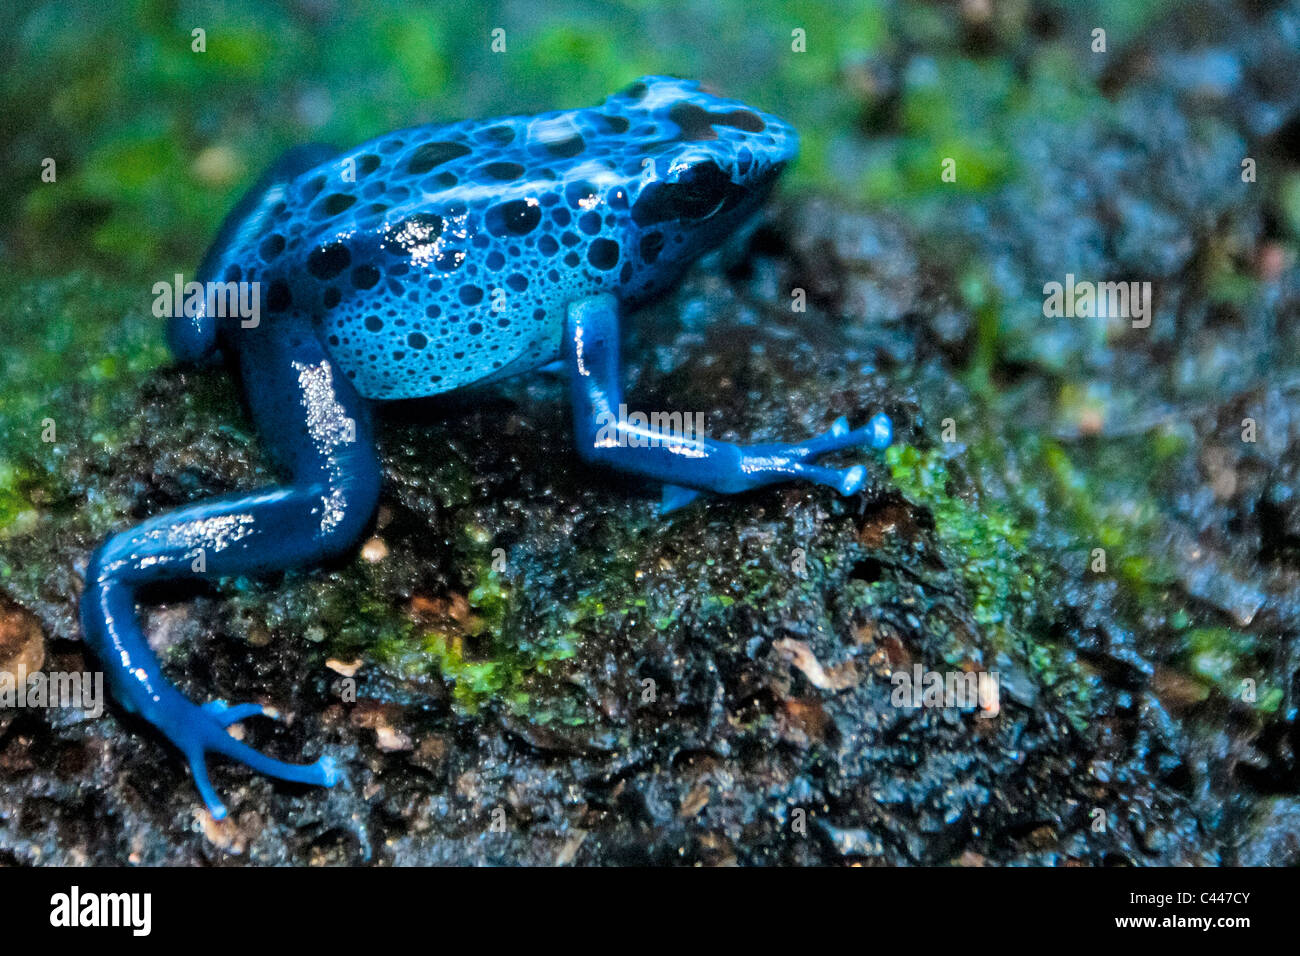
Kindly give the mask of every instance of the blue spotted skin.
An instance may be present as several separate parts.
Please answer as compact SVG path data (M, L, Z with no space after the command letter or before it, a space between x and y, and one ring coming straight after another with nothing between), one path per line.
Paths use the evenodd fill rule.
M226 813L206 774L206 754L217 752L270 776L299 783L332 785L340 773L328 756L304 766L273 760L231 737L230 724L267 712L257 705L193 704L166 680L136 621L136 592L155 582L257 573L314 563L350 552L373 517L381 485L369 410L374 401L430 395L562 362L569 378L578 453L587 461L662 483L665 513L705 493L731 493L794 479L811 480L850 495L866 480L862 466L837 469L814 464L820 455L860 446L886 447L893 428L883 413L856 431L840 418L824 434L800 442L742 446L616 422L622 397L618 348L620 316L670 286L688 265L749 220L797 149L797 135L784 121L685 81L647 76L593 108L414 128L389 134L342 153L313 145L288 152L230 213L199 270L198 280L259 283L261 314L257 323L199 312L170 319L167 336L178 359L198 362L223 355L238 369L255 423L283 472L283 485L212 499L164 513L111 538L90 558L82 602L84 637L103 663L118 701L153 724L181 751L214 818Z

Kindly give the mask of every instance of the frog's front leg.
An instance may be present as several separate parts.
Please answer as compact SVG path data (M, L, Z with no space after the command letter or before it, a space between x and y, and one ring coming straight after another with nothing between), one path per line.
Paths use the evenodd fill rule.
M818 457L834 451L865 445L881 450L892 442L892 426L888 416L879 413L863 428L851 431L842 417L827 432L799 443L776 443L743 446L699 437L664 433L647 426L629 424L619 410L623 402L620 382L618 302L612 295L600 295L572 303L568 309L565 347L579 452L584 459L665 483L663 511L680 507L701 492L735 493L770 484L802 479L829 486L846 495L858 491L867 479L862 465L839 470L813 464Z
M288 781L329 786L337 781L338 771L328 756L306 766L273 760L229 736L227 726L263 711L254 704L195 706L166 679L136 620L136 593L142 586L159 581L249 574L311 563L347 550L364 531L376 506L380 477L364 401L334 369L307 323L277 323L236 332L243 382L258 428L287 471L291 484L250 494L221 497L160 515L109 539L90 559L82 601L84 637L105 666L117 698L129 710L140 714L177 746L191 766L198 789L216 819L226 814L208 779L204 756L212 751L244 763L255 770Z

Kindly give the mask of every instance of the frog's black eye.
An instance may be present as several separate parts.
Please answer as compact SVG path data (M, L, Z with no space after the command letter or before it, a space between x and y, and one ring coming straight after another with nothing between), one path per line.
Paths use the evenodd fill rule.
M702 221L735 207L747 193L745 187L734 182L715 162L704 162L690 166L675 182L653 182L646 186L632 208L633 219L640 225L672 220L687 220Z

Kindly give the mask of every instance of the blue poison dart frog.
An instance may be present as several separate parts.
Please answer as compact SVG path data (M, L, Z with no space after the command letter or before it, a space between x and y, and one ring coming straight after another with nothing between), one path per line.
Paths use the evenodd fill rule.
M834 468L815 464L825 454L860 446L882 449L892 441L892 423L882 412L856 431L841 417L824 433L797 443L742 445L658 431L614 413L623 402L618 348L621 317L671 285L689 265L751 218L797 150L797 133L782 120L677 79L647 76L593 108L411 128L381 136L342 154L318 145L295 148L278 161L226 218L196 277L198 282L256 283L259 319L209 314L210 302L168 319L168 342L179 361L201 362L222 354L238 368L258 431L282 469L285 483L249 493L218 497L162 514L110 538L89 560L81 608L85 639L105 666L118 702L158 728L182 753L214 818L226 815L209 779L204 758L215 752L285 781L330 786L341 773L330 756L302 766L271 759L229 735L231 724L265 712L258 704L193 703L167 681L136 620L137 592L154 582L259 573L305 565L345 553L360 540L375 512L382 477L372 427L372 402L432 395L556 364L567 374L578 454L585 460L663 485L663 511L681 507L702 493L732 493L802 478L851 495L866 481L864 467Z

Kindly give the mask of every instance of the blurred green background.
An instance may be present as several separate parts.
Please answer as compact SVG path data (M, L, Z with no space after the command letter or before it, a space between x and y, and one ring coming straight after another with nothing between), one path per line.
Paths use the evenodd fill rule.
M694 2L414 3L314 0L287 3L71 2L7 5L0 15L0 51L6 64L0 104L0 208L5 209L4 251L33 269L59 273L83 263L121 275L155 276L192 268L232 197L284 148L314 139L349 146L390 129L430 121L592 105L640 74L665 73L694 78L790 119L803 135L803 155L789 182L869 204L898 204L940 193L937 165L944 156L958 160L960 190L984 190L1015 174L1010 140L1020 123L1047 110L1058 120L1106 107L1092 78L1079 70L1080 26L1092 20L1107 24L1109 44L1119 45L1176 3L1160 0L1059 5L1012 2L909 3L832 0ZM51 156L58 163L58 185L40 182L41 162ZM491 52L492 30L504 29L505 53ZM206 53L191 51L194 29L205 30ZM916 49L927 55L901 72L896 65ZM801 30L804 52L793 51Z

